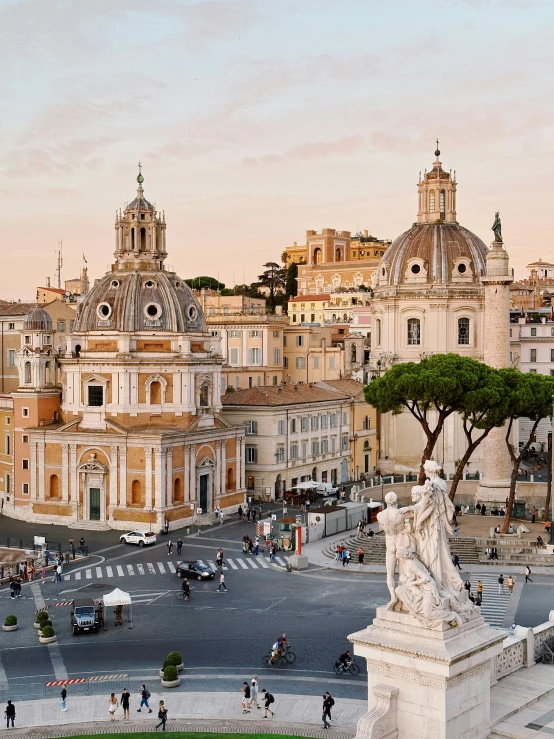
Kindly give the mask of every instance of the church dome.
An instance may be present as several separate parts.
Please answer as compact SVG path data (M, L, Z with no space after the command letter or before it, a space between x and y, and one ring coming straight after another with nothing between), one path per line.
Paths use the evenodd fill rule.
M188 285L174 273L163 270L149 271L141 271L110 272L99 280L87 295L79 310L75 327L75 333L99 330L112 330L124 332L149 331L153 330L183 333L188 331L199 332L206 332L206 322L199 304Z
M51 318L47 312L39 306L36 306L32 311L25 316L24 321L24 330L33 331L52 331L52 322Z
M486 257L488 250L483 241L473 233L455 222L416 224L393 241L383 257L379 268L378 285L397 285L414 283L447 284L463 282L478 283L486 268Z

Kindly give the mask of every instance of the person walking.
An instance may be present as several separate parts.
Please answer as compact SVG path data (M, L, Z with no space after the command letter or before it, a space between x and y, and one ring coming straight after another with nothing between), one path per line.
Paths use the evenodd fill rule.
M330 725L331 715L331 709L334 704L334 700L333 700L328 692L323 694L322 718L323 724L323 729L328 729Z
M325 695L326 695L329 702L329 705L327 713L327 717L329 722L331 721L331 710L332 708L335 704L335 702L331 695L329 691L326 691Z
M156 731L162 725L162 731L166 731L166 727L167 715L168 712L166 706L165 708L164 700L160 700L159 705L158 713L158 717L160 720L159 724L156 725Z
M130 720L130 694L127 688L124 688L121 698L121 705L123 709L123 715L124 713L123 720Z
M151 695L144 684L141 687L141 699L139 707L136 711L140 713L143 705L148 709L148 713L152 713L152 710L149 705L148 701Z
M115 722L115 712L119 704L119 703L114 692L112 692L109 699L109 705L108 710L111 722Z
M349 550L347 548L346 551L346 565L349 565L351 560L351 554Z
M265 689L262 689L262 693L264 700L264 704L265 712L263 718L266 719L268 718L268 710L273 718L275 714L270 707L275 701L274 696Z
M360 546L358 550L358 561L360 565L363 565L364 561L364 551L361 546Z
M481 581L479 579L476 587L477 593L477 595L480 601L482 601L483 593L483 585Z
M247 681L243 681L242 694L243 694L242 701L242 714L250 713L251 699L251 695L250 686Z
M56 567L55 582L61 582L62 580L61 576L62 574L63 569L61 564L58 564Z
M345 546L342 550L341 555L342 563L343 567L345 567L347 563L347 550Z
M257 709L262 709L258 701L258 678L256 674L251 681L251 705L255 704Z
M241 505L239 505L237 512L238 513L239 521L242 521L243 515L243 510Z
M275 564L276 562L275 558L276 552L276 548L274 544L272 544L270 548L270 563L271 563Z
M221 592L222 587L226 593L227 589L225 582L225 577L223 572L221 572L220 575L219 581L218 592Z
M117 605L114 611L115 617L115 622L114 626L123 625L122 618L122 612L123 610L122 605Z
M340 545L337 545L335 548L335 563L338 563L341 555L341 552Z
M61 704L60 702L61 711L67 711L67 690L65 685L63 685L62 688L60 695L61 697Z
M255 525L256 521L257 512L255 508L253 508L252 511L252 520Z
M501 574L498 579L498 593L500 594L504 594L505 592L503 575Z
M460 561L459 556L458 554L454 554L453 558L453 562L454 566L458 568L461 571Z
M534 524L536 520L536 509L533 505L530 510L531 516L531 523L533 523Z
M167 543L168 555L169 556L171 555L173 546L173 543L170 539Z
M103 628L105 626L104 617L104 610L103 605L101 600L98 604L97 612L98 616L98 626Z
M46 567L43 565L40 572L40 580L41 584L44 583L46 576Z
M14 728L14 724L16 713L15 706L10 699L9 701L8 699L7 704L5 711L5 714L7 722L7 728L9 728L11 720L12 729Z
M180 537L177 541L176 547L177 555L181 556L183 543L181 538Z
M530 576L531 574L531 570L529 566L527 565L525 569L525 583L529 582L533 582Z
M223 510L221 510L219 516L220 524L221 526L224 522L225 515Z
M513 577L510 575L507 580L507 584L510 595L513 593L514 581Z
M169 521L166 517L164 525L165 531L166 536L169 532Z

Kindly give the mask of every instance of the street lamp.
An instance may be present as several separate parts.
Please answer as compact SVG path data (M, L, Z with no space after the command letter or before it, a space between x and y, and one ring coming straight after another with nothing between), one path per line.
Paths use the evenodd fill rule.
M149 530L152 531L152 516L154 512L154 510L155 509L151 508L149 510Z

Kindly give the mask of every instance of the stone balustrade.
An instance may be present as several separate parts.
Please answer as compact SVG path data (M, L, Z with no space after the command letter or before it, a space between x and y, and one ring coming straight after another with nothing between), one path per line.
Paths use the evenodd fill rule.
M550 611L549 620L535 627L516 626L514 633L507 636L503 643L503 651L497 656L494 673L491 677L492 684L522 668L532 667L541 656L543 644L554 637L554 611Z

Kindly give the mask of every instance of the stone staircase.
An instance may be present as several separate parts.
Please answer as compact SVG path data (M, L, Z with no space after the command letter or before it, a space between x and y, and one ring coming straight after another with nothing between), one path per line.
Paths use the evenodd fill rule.
M479 564L479 549L474 538L472 537L451 537L449 540L452 555L456 554L459 556L461 564Z
M372 537L354 535L340 541L350 551L353 562L357 562L358 556L358 550L361 546L364 552L364 564L385 564L386 550L385 537L381 532ZM335 545L328 545L324 551L325 555L334 559L335 555Z
M483 565L519 565L554 566L554 556L548 553L546 548L539 548L534 541L525 539L503 539L479 538L474 540L479 552L479 563ZM485 552L488 547L497 547L498 560L489 560Z

